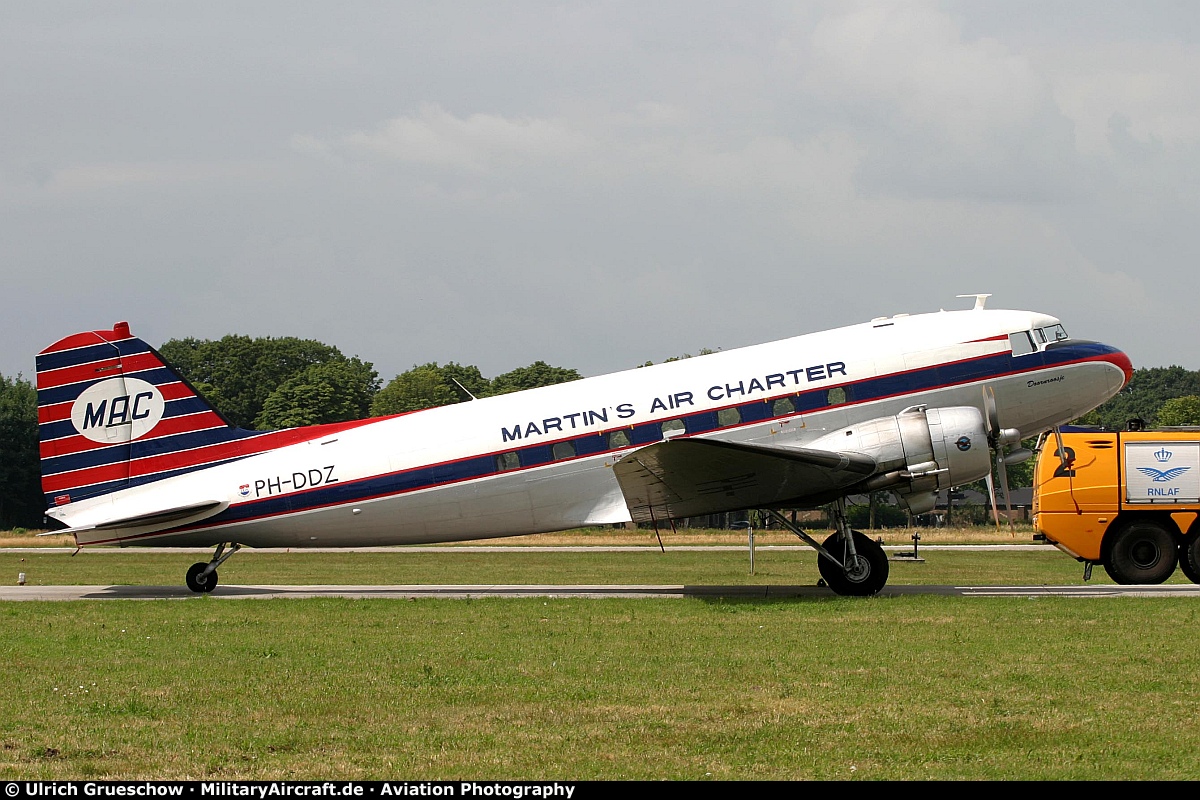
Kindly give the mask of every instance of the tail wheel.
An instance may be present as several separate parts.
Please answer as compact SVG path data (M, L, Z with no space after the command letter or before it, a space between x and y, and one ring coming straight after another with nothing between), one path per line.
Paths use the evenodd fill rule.
M185 579L187 587L192 591L198 593L205 593L212 592L218 582L217 571L213 571L202 580L200 576L209 565L204 562L198 562L190 567L187 571Z
M1172 534L1157 523L1140 521L1128 525L1117 532L1104 562L1105 571L1117 584L1162 584L1174 573L1178 558L1178 547Z
M852 596L869 596L878 593L886 584L889 572L889 564L886 554L881 546L859 531L852 531L856 555L850 558L845 540L836 532L824 541L823 547L847 565L844 569L823 556L818 556L818 568L827 585L837 594Z
M1196 531L1186 538L1180 546L1178 555L1180 568L1190 581L1200 585L1200 531Z

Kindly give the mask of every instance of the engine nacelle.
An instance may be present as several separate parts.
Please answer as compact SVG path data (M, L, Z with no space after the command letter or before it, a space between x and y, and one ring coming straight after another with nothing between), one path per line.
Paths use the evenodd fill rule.
M876 418L832 432L805 446L816 448L863 453L875 458L880 471L863 485L869 491L888 489L894 491L902 503L914 514L924 513L935 507L937 491L986 477L991 469L985 421L979 409L969 406L930 408L922 405L908 408L893 417Z

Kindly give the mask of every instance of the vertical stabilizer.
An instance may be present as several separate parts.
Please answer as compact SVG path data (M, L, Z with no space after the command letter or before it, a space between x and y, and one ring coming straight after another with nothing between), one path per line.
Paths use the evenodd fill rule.
M36 358L42 484L48 506L62 505L241 457L241 440L260 435L233 427L148 345L131 334L127 323L119 322L113 329L81 333L66 337L43 350Z

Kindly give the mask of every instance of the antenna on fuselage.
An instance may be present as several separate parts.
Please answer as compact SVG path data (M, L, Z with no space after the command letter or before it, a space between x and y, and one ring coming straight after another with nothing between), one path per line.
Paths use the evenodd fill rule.
M478 398L473 395L465 386L455 378L451 377L450 379L465 393L469 396L471 400L477 400Z
M961 295L957 295L958 298L975 298L975 304L972 310L983 310L985 307L986 299L992 295L990 294L965 294Z

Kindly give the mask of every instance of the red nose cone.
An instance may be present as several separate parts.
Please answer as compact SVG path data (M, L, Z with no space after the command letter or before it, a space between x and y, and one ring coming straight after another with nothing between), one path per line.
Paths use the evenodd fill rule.
M1128 384L1133 376L1133 366L1128 356L1122 351L1116 350L1107 358L1111 363L1123 370L1125 378L1123 386Z

